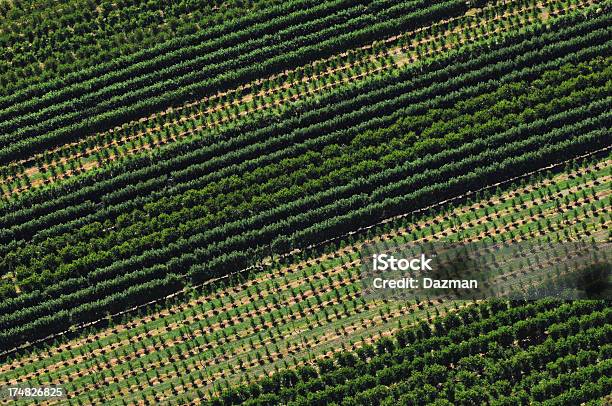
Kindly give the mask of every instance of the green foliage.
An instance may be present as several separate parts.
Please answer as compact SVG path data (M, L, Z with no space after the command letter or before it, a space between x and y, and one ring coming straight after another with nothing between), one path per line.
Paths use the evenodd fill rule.
M420 404L450 405L455 404L470 405L488 403L499 405L540 402L547 404L567 404L576 401L585 402L608 394L612 384L609 375L612 362L605 354L609 354L612 344L610 340L611 327L606 321L612 314L612 310L602 301L581 301L566 303L553 300L544 300L536 302L509 305L501 300L469 307L442 318L442 324L454 324L457 317L463 321L463 325L452 330L454 336L432 337L423 336L406 347L402 339L414 329L399 331L389 353L379 354L367 359L353 357L350 353L336 355L335 361L319 363L317 374L297 375L289 387L284 387L279 402L290 405L325 404L361 405ZM280 387L270 386L269 382L280 379L273 376L267 380L224 392L222 405L241 404L246 397L254 405L260 397L266 398L269 391L277 393ZM555 338L546 334L548 329L566 327L568 318L598 320ZM510 329L511 338L504 353L486 351L489 345L497 343L500 329ZM520 323L526 317L533 318L539 327L528 336L534 343L526 348L519 345L525 335ZM343 362L348 356L357 362L351 367L346 367ZM472 309L486 310L472 314Z

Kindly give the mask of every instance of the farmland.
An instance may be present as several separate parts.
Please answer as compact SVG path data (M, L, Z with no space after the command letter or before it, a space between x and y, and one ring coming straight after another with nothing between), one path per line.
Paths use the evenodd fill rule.
M458 300L448 297L408 301L365 298L362 294L363 246L374 243L390 251L403 244L547 241L551 242L588 241L609 251L610 223L612 84L611 47L612 3L598 0L430 1L346 0L238 1L67 1L36 0L35 4L13 1L1 6L0 41L9 52L0 65L0 381L4 385L63 385L66 398L37 400L42 404L334 404L351 405L374 404L600 404L610 392L610 310L605 292L588 300Z
M72 394L84 394L83 403L119 389L125 396L144 397L159 401L169 396L193 396L195 391L215 390L214 381L239 381L246 370L250 380L264 375L275 367L301 366L313 358L321 359L341 349L355 350L397 332L399 327L426 321L468 305L454 302L392 303L366 303L358 296L360 264L358 249L366 240L340 242L320 255L314 252L304 258L285 259L254 275L245 284L190 291L183 301L170 301L164 308L140 319L117 324L102 331L79 337L61 346L15 360L0 373L10 383L34 379L38 382L72 382L67 387ZM573 238L585 231L599 239L607 238L611 219L605 209L610 205L611 159L605 159L585 162L582 166L568 166L560 174L538 173L500 193L490 193L487 198L456 206L449 204L406 218L395 219L396 224L383 226L371 232L373 240L381 240L390 246L406 240L505 239L519 240L553 233L558 239ZM151 385L152 389L140 390L139 385ZM409 223L412 233L404 228Z

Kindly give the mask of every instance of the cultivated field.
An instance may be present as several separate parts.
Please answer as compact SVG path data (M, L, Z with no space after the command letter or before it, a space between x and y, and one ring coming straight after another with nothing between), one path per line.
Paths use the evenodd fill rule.
M611 216L612 4L609 0L407 1L376 0L186 1L35 0L0 4L0 42L7 51L0 70L0 387L62 385L67 397L36 400L37 404L383 405L414 404L602 404L611 392L609 289L590 300L458 300L442 297L410 301L371 299L362 296L363 246L373 243L389 252L403 244L548 241L557 243L583 241L601 246L604 263L609 253ZM526 270L499 275L508 281Z

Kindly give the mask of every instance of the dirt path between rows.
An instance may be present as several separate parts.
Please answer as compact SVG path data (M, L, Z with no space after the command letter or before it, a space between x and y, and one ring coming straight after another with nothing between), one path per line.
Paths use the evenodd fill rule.
M162 349L166 349L173 345L182 343L186 341L185 337L175 340L175 342L169 342L167 346L164 342ZM111 362L107 362L107 366L111 366L116 365L122 361L124 361L127 359L116 359L114 363L112 359ZM507 232L515 228L513 225L509 227L502 227L500 232ZM575 201L577 202L571 202L566 207L573 207L581 202ZM586 185L582 185L582 187L574 187L575 191L589 187ZM572 189L568 189L564 191L563 196L568 195ZM145 352L144 350L140 350L135 354L131 358ZM424 240L433 240L435 235L434 236L427 236ZM154 347L150 347L152 348L148 348L148 351L159 350L161 349ZM556 208L548 209L548 211L556 212L560 209ZM610 194L602 191L601 196L607 196ZM439 236L444 234L444 231L439 231L436 235ZM511 209L504 209L509 214L511 211ZM531 205L526 208L520 209L523 211L528 209ZM501 217L501 212L499 212L497 218ZM217 326L211 326L211 332L215 327ZM134 375L134 373L130 373L127 377ZM477 226L474 224L469 224L472 226ZM327 304L322 305L317 307L322 307ZM327 291L331 290L331 288L325 290ZM342 266L339 266L338 269L342 268ZM79 377L83 376L79 373ZM611 177L606 178L609 180ZM561 199L561 196L557 197ZM199 336L201 334L195 334ZM311 296L310 294L306 296ZM71 381L73 379L68 379ZM546 199L547 201L550 199ZM165 363L167 364L171 362ZM215 348L217 347L212 347Z
M237 114L233 113L205 125L198 125L193 128L153 142L148 142L140 139L145 135L215 112L233 108L241 104L248 104L255 97L262 97L291 88L296 85L307 83L332 74L374 61L379 61L386 56L400 55L412 47L431 43L449 35L478 28L481 24L475 23L464 27L459 26L442 34L430 36L407 45L396 47L365 58L360 61L355 61L339 67L329 69L322 73L304 77L297 81L286 83L275 88L248 95L228 103L219 104L204 111L180 118L129 136L125 136L106 144L96 146L66 157L64 152L60 159L41 166L31 166L23 173L9 179L7 183L20 179L34 177L53 166L69 164L71 161L78 160L75 170L67 169L56 176L31 180L30 184L3 193L6 198L13 197L28 190L79 175L89 170L140 152L144 152L188 136L193 135L205 129L212 128L255 112L271 109L300 99L310 94L315 94L387 69L401 66L466 43L467 39L461 39L456 43L443 45L418 56L414 55L407 59L400 59L376 68L370 68L365 72L342 78L337 81L270 102L265 102ZM528 15L525 20L470 38L469 43L506 30L531 22L533 17ZM526 7L486 20L490 22L521 14L534 9L542 9L553 0L530 7ZM93 139L118 130L111 130L85 139L76 143L69 144L56 148L52 153L89 143ZM95 155L105 149L109 156L100 161L92 160L82 164L81 158ZM141 146L129 148L124 151L120 149L123 145L138 140ZM131 125L157 119L161 115L157 114L146 119L134 121ZM43 153L36 157L20 161L21 165L42 158ZM593 3L598 0L588 0L580 5ZM578 8L577 4L570 8Z
M197 299L168 310L140 319L136 322L121 325L91 337L82 339L74 343L70 343L54 348L54 352L47 355L52 355L95 341L129 329L137 328L155 319L167 316L178 311L185 311L207 301L224 296L216 294ZM569 174L558 175L551 180L547 179L536 185L528 185L518 191L509 191L496 198L456 208L450 216L464 215L473 210L477 210L486 204L491 205L499 204L502 199L506 200L511 199L519 193L524 194L549 185L567 180L571 176L575 177L586 173L586 169L580 169ZM358 250L363 244L367 244L377 240L384 240L405 233L405 229L380 236L379 238L345 248L339 252L323 256L314 260L304 261L288 268L292 272L331 258L339 257ZM270 277L281 277L287 270L281 269L269 275L265 275L240 286L238 289L232 287L231 291L236 294L257 284L261 284ZM29 360L14 361L11 365L5 365L0 368L0 373L23 366L29 362L33 362L37 357ZM414 227L429 227L444 219L445 215L440 215L432 219L417 223ZM604 169L612 165L612 160L607 160L600 166ZM145 332L135 337L135 339L143 338ZM131 341L126 339L120 343L127 344ZM487 217L483 217L479 220L483 221ZM222 308L227 310L227 304ZM534 199L533 202L542 200ZM156 333L156 330L148 333Z

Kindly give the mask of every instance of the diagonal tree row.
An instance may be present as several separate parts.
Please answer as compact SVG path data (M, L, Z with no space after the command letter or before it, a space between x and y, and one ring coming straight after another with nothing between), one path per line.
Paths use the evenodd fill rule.
M279 3L258 1L240 2L233 1L201 3L185 1L178 1L170 3L158 1L138 2L131 0L109 2L73 0L61 2L46 1L28 2L30 9L14 8L5 11L1 25L0 46L6 50L5 57L0 63L0 92L4 95L43 82L64 77L70 73L132 53L143 47L150 47L169 40L174 36L183 36L204 28L223 24L248 12L266 8Z
M589 185L601 188L601 180L607 180L606 174L609 173L609 164L607 160L603 167L600 165L595 165L593 171L592 168L572 170L568 175L562 175L554 178L554 183L558 193L560 193L559 187L567 188L575 186L577 183L580 194L576 194L576 198L581 194L583 199L588 199L584 192L580 189ZM541 188L548 194L548 197L540 191L535 192L533 186L528 185L520 190L525 196L519 196L517 191L513 191L509 194L502 195L497 199L489 199L487 204L491 205L500 203L504 203L509 209L516 207L519 203L523 206L524 199L531 197L531 202L540 202L547 205L551 199L557 200L562 198L562 195L554 196L553 181L546 178L538 180L537 186ZM473 205L466 208L461 207L453 212L453 216L456 216L457 221L463 220L468 221L470 226L476 226L473 222L476 218L473 219L469 216L477 216L488 211L484 212L478 205ZM442 229L445 227L457 228L452 222L448 223L440 223L442 217L437 216L434 223ZM450 221L450 214L445 214L446 221ZM430 227L434 227L427 221L423 226ZM235 287L233 292L239 292L241 287ZM494 219L497 217L497 206L493 206L496 212ZM565 199L564 204L570 204L569 200ZM522 207L521 210L527 210L527 207ZM414 226L418 230L420 226L416 225ZM530 216L534 214L529 210ZM422 232L422 236L428 233ZM333 265L338 265L334 261Z
M12 163L7 167L0 169L2 176L8 176L8 187L12 187L10 179L14 175L21 175L21 187L30 187L32 181L38 183L36 173L30 166L36 163L44 175L55 177L86 170L96 163L91 154L95 154L98 163L104 162L111 156L126 152L133 153L188 135L206 126L225 123L251 111L276 105L280 100L272 101L270 94L279 91L286 95L283 99L290 100L303 96L302 86L308 87L307 94L317 91L316 82L321 82L319 91L333 85L333 81L353 80L359 77L424 57L432 57L432 52L445 51L450 47L477 40L485 36L496 35L511 29L516 30L532 21L548 19L564 10L546 11L556 1L540 2L533 1L517 10L516 3L491 4L474 14L466 14L458 17L444 20L385 40L383 44L360 47L292 70L285 70L282 74L263 79L178 107L155 113L146 120L135 120L101 133L83 138L75 143L69 143L26 159ZM212 110L204 110L201 104L219 99L232 98L242 94L246 90L245 103L226 102L222 109L216 104ZM77 145L84 159L70 160ZM314 76L301 77L301 82L290 82L312 70L319 72ZM194 119L209 111L213 112L207 120ZM257 95L262 97L262 101L252 95L256 88L263 88ZM351 72L358 68L356 73L347 77L345 71L347 66ZM163 117L173 118L171 122L166 121L160 126L160 119L164 121ZM569 8L586 6L581 3L575 3ZM66 171L64 163L69 163L70 170ZM58 165L48 165L53 161L59 161ZM506 20L518 16L518 21ZM155 134L168 126L163 133ZM533 16L535 10L542 12ZM277 87L269 88L271 82ZM47 176L45 183L51 181ZM146 142L141 138L146 135ZM344 65L337 66L338 61ZM413 33L414 39L409 41Z
M340 260L335 256L301 272L287 274L281 271L277 277L282 289L280 291L266 279L261 279L262 290L258 289L252 290L252 286L244 289L248 296L235 296L234 288L228 288L228 294L202 298L177 313L171 312L161 319L152 319L136 331L132 328L125 330L112 340L98 338L83 344L85 348L68 348L68 359L76 357L84 358L79 362L86 362L88 373L76 375L76 371L85 369L77 364L63 362L63 368L59 362L67 357L51 354L22 364L10 374L28 380L33 378L23 372L24 368L31 371L44 366L45 373L62 368L74 378L68 378L54 375L58 380L74 382L71 390L72 394L86 393L90 396L97 396L94 392L98 386L92 386L87 375L101 367L100 373L109 378L100 388L107 384L124 387L123 379L146 372L151 378L155 369L155 375L164 382L164 387L171 385L178 387L177 379L187 379L184 374L178 375L170 373L177 368L173 364L182 365L186 362L202 361L214 356L217 345L226 346L225 354L232 354L236 351L234 341L238 338L254 355L259 346L248 343L249 336L257 341L266 338L257 333L252 322L248 323L250 309L263 309L267 315L255 324L271 331L270 336L284 337L282 342L289 343L293 342L287 331L275 332L273 328L291 331L303 322L310 323L333 322L333 314L330 310L331 304L326 304L324 290L316 292L316 296L323 295L316 301L309 299L311 288L329 286L329 277L334 278L338 272L345 273L350 277L354 265L349 262L349 268L338 265L355 258L353 254ZM482 203L443 212L416 222L410 233L400 232L388 240L388 244L400 243L407 239L434 238L453 238L453 234L463 239L469 236L483 237L489 223L503 234L490 234L490 228L486 235L493 235L497 238L504 234L511 234L513 239L524 233L532 235L542 230L537 224L543 225L548 229L554 229L556 223L564 229L569 226L568 220L583 218L582 223L590 217L593 221L590 227L601 228L598 224L598 217L605 214L605 208L609 206L609 196L603 200L601 193L609 190L609 164L588 166L584 169L572 170L566 175L560 175L554 178L541 180L534 187L527 185L525 189L490 197ZM366 308L338 325L352 337L349 320L357 318L372 320L377 318L377 308L392 318L385 324L393 326L400 319L406 317L403 312L391 316L388 305L377 303L373 309ZM306 311L312 306L322 303L332 317L325 321L316 316L316 312ZM290 312L281 305L283 300L291 297L290 291L297 292L302 298L299 305L295 302L289 306ZM321 334L316 331L329 332L331 328L304 329L308 335ZM345 299L343 306L340 302L335 306L339 311L337 315L352 309L350 304L347 310ZM163 368L159 363L161 354L167 354L169 365ZM189 376L198 377L197 362L184 372L192 371ZM227 368L218 360L206 369L212 371L216 368ZM126 358L126 345L139 356ZM281 323L283 317L292 314L299 316L288 320L289 324ZM186 351L191 355L183 361L176 355ZM336 328L335 339L348 340ZM145 362L154 362L155 368L142 369ZM322 351L326 348L319 337L316 345ZM415 313L411 311L413 319L422 318L421 312ZM193 323L188 334L184 329L187 322ZM175 324L161 323L165 319L175 319ZM129 341L123 340L119 346L119 336L130 337ZM214 303L218 300L223 304L223 297L227 298L226 304L221 306ZM522 217L529 220L520 226L518 221ZM516 224L516 230L507 228L506 224ZM164 370L174 377L171 381L167 379ZM86 384L87 393L77 389ZM248 368L253 372L258 362L253 361L254 365ZM236 365L233 374L240 373L240 368ZM143 391L133 387L135 395ZM217 337L216 344L207 337ZM210 314L216 310L221 310L221 314ZM120 362L111 361L118 355ZM277 363L281 365L284 357L278 359ZM310 352L307 346L300 351ZM206 329L211 329L210 333L202 334ZM296 345L303 344L302 340L297 340ZM193 389L203 387L201 382ZM597 209L598 201L604 205ZM173 326L171 331L163 326ZM294 361L300 352L292 356ZM246 363L252 359L247 358L242 362ZM99 361L94 361L91 356L95 356ZM96 378L96 382L100 385L100 378ZM196 341L200 347L193 347ZM479 221L486 217L484 224ZM286 290L288 296L281 294ZM219 331L227 332L221 336ZM110 369L114 369L115 373L110 373ZM217 319L221 324L214 324ZM159 395L159 388L154 392ZM137 338L138 330L142 332ZM161 332L163 339L158 338ZM563 200L562 206L557 204ZM454 211L455 215L449 215Z
M481 133L450 131L435 143L410 139L398 142L398 154L388 151L376 161L391 164L387 169L375 166L365 157L362 174L355 178L350 171L339 171L335 183L320 183L321 190L296 201L290 193L284 200L250 198L249 186L237 185L236 206L228 206L227 201L211 202L210 208L194 205L171 217L166 212L158 215L175 231L146 235L115 246L99 258L92 254L82 263L72 271L69 264L50 263L35 274L27 273L27 267L11 270L16 277L45 284L45 280L58 282L42 292L38 289L24 297L6 301L4 309L19 305L21 311L2 317L13 325L19 315L34 323L22 323L20 328L6 332L11 337L33 338L32 333L44 334L71 324L82 322L107 311L113 312L182 285L179 275L187 270L190 278L196 281L221 275L228 269L239 269L249 264L247 259L262 258L272 250L277 252L308 245L330 235L329 230L339 233L400 213L407 207L417 207L496 180L525 172L545 162L554 162L560 151L586 152L606 145L605 135L609 128L609 101L605 85L572 94L542 110L543 118L523 116L505 127L500 123ZM544 55L556 55L563 47L592 59L603 47L597 42L604 32L590 29L604 23L607 16L604 12L600 17L568 27L561 25L547 34L501 47L498 52L514 52L522 55L511 63L486 64L482 71L471 71L453 82L449 81L411 92L402 91L402 86L417 87L412 83L391 85L378 92L387 100L336 119L354 123L358 112L371 121L319 137L338 143L347 141L368 129L365 124L372 123L380 128L392 124L399 114L374 118L375 108L384 113L402 106L440 94L444 85L448 97L454 94L449 89L461 89L461 84L479 81L502 72L513 72L532 58L542 59ZM232 179L227 172L207 169L202 177L208 183L211 176L226 176L224 188L231 187ZM237 152L217 160L230 170L241 166L232 162ZM181 227L171 222L188 213L190 209L192 220ZM113 226L121 228L122 220L141 216L143 211L132 211ZM481 64L499 56L490 52L486 57L469 60ZM292 189L281 183L278 195L280 199ZM267 142L274 142L282 148L285 140L276 137ZM123 207L132 205L139 200L132 195ZM67 259L81 256L62 249ZM270 195L270 191L257 186L262 196ZM548 38L555 43L547 47L540 46ZM315 137L310 145L326 145ZM55 316L39 318L35 315L48 314L50 309ZM84 270L85 274L74 279L76 270ZM140 206L155 213L155 205ZM28 301L35 305L29 309L22 305ZM352 151L348 150L345 155L354 161ZM306 171L301 177L306 181L310 176ZM266 162L267 154L255 161ZM337 161L341 169L346 158ZM115 261L123 253L127 259ZM247 161L245 167L252 170L253 166ZM407 155L400 154L403 144ZM56 295L57 299L40 301ZM309 131L322 129L315 125ZM301 153L298 143L294 151ZM199 201L197 194L190 201ZM528 53L529 46L537 49ZM428 82L426 75L419 79ZM390 94L399 96L389 100ZM161 235L167 236L159 243Z
M336 0L327 2L273 19L267 20L263 27L255 25L206 42L199 41L194 47L186 47L154 59L86 81L20 104L14 104L0 112L0 146L4 147L0 154L0 160L6 162L15 158L72 138L111 127L118 121L134 119L154 112L170 104L192 99L197 95L212 93L289 67L332 54L334 50L365 43L422 25L464 8L466 3L455 0L423 7L420 1L394 2L379 0L370 5Z
M281 81L280 77L269 78L277 87L268 88L270 82L252 83L268 89L257 91L253 87L243 95L243 90L237 89L220 97L229 101L219 105L217 97L211 97L157 113L144 120L135 120L114 128L44 152L0 169L0 176L4 178L3 185L9 194L62 179L68 176L74 176L115 159L146 151L186 137L192 137L206 127L218 127L263 109L280 109L299 98L308 97L350 81L356 80L424 57L431 58L433 52L443 52L450 48L524 26L534 21L552 17L543 11L535 19L529 11L543 8L545 3L534 4L516 11L506 11L513 5L498 5L501 14L491 18L489 7L474 15L465 15L447 24L454 27L442 33L433 34L440 28L440 23L419 30L411 44L398 45L404 42L405 33L373 55L374 47L366 49L358 48L349 56L341 57L337 55L328 60L315 61L309 69L315 69L321 73L288 82ZM303 66L295 72L284 71L285 79L307 72ZM503 18L519 15L521 20L505 25ZM344 65L336 66L338 61L334 58L347 59ZM420 38L425 31L433 31L429 37ZM483 27L483 16L488 24ZM322 65L329 68L322 71ZM202 104L210 106L207 110Z
M197 147L210 142L207 138L206 140L195 143L188 144L180 147L180 150L176 151L169 150L167 155L165 155L155 158L162 158L166 159L171 157L171 154L183 154L187 152L187 149L193 149ZM59 192L65 193L68 191L65 189L60 189L55 192L47 193L42 193L38 196L32 196L27 200L36 201L47 201L51 199L55 195L59 194ZM79 183L78 186L80 188L96 182L100 182L101 180L100 174L93 179L89 180L82 180L83 183ZM199 150L189 155L189 158L195 161L194 163L197 163L201 161L201 158L198 158L198 154L202 154ZM3 211L6 212L12 212L19 207L11 207L14 205L7 205ZM230 145L237 148L248 145L241 140L240 139L241 143L237 143L237 139L234 144ZM70 200L66 199L61 204L70 204L71 201L75 201L72 195ZM139 162L135 162L130 165L127 169L133 168L133 166L141 165L143 164ZM172 166L178 166L174 160L168 164L168 168L172 168ZM89 195L83 195L78 197L86 199L93 196L93 192ZM141 176L140 178L133 178L129 180L133 181L146 180ZM47 206L55 205L56 207L58 202L49 202ZM188 164L186 159L184 159L184 163L180 166L183 167ZM113 168L113 174L117 174L116 170L120 170L120 168ZM20 205L29 205L32 203L19 202ZM34 212L30 212L26 215L31 216L37 214ZM116 183L112 185L116 188L120 187L120 184ZM456 72L447 71L443 74L451 74ZM234 132L231 132L225 136L231 136L235 134ZM342 104L342 106L347 106L346 104ZM285 127L283 128L289 130L289 128ZM605 51L604 47L601 51ZM237 151L242 153L240 149ZM160 175L160 173L156 173L156 175ZM145 162L149 160L146 158ZM331 101L334 99L330 99L330 103ZM464 67L468 68L469 66ZM313 114L314 117L314 111Z
M425 324L403 330L391 339L383 339L354 353L339 353L334 359L319 363L316 368L305 367L296 371L282 371L258 383L229 390L210 404L216 405L281 403L294 405L338 403L344 405L381 404L425 404L440 399L439 404L493 403L498 404L548 401L543 404L559 404L578 403L601 398L612 389L610 353L610 308L602 301L579 301L571 303L545 300L533 303L513 303L490 301L444 317L433 328Z

